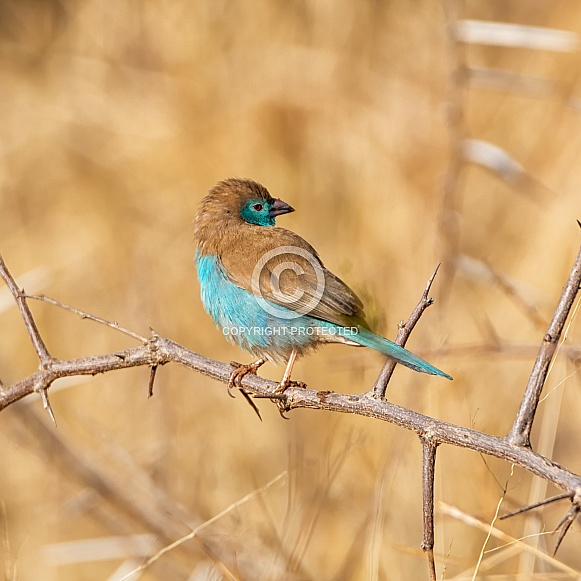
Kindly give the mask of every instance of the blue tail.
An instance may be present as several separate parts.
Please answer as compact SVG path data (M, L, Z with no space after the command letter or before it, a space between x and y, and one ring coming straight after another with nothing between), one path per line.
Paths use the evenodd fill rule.
M375 334L363 328L359 327L359 332L355 335L350 335L350 339L358 343L363 346L371 348L384 354L390 357L399 363L418 372L439 376L452 380L452 377L400 346L389 340Z

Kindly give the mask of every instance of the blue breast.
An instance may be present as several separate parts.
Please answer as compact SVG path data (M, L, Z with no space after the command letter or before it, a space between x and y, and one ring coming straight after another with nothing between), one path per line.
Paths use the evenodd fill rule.
M277 362L286 360L294 348L302 352L317 344L317 327L326 326L326 322L319 321L311 317L298 315L289 310L269 302L274 312L284 310L294 316L288 319L276 317L261 305L252 293L236 285L230 281L219 258L213 255L200 255L198 251L195 260L201 288L201 298L206 310L227 339L257 356L266 358Z

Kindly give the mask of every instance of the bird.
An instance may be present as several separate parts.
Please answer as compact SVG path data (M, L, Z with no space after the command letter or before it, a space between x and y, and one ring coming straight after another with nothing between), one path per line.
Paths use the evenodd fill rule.
M282 394L290 386L306 386L301 382L291 381L291 374L296 359L326 343L340 343L371 348L415 371L451 379L452 377L394 342L372 332L366 321L362 302L352 289L337 276L327 269L315 249L299 235L275 224L276 217L296 211L289 204L272 196L263 185L250 179L231 178L221 181L211 189L202 201L195 219L194 237L196 245L195 261L203 306L227 339L253 355L257 359L249 364L232 363L235 367L228 380L228 394L235 387L241 387L242 378L248 373L255 374L266 361L287 366L274 394Z

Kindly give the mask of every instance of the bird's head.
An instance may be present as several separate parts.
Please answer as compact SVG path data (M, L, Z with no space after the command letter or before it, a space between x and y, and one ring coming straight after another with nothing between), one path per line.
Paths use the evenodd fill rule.
M219 238L221 234L231 228L238 229L244 224L249 224L267 227L274 226L276 217L283 214L294 212L293 208L282 200L273 198L265 187L254 181L247 179L232 178L220 182L213 188L203 200L196 218L196 237L201 245L205 246L209 240Z
M241 219L248 223L263 226L274 226L276 216L295 211L292 207L281 200L273 198L265 187L254 181L246 179L231 178L220 182L210 191L203 201L198 215L198 219L205 217L217 220L227 218Z
M292 207L281 200L273 198L265 187L254 181L246 179L229 179L221 182L210 191L208 198L212 198L222 204L225 210L231 212L236 216L249 223L262 226L274 226L276 216L295 211Z

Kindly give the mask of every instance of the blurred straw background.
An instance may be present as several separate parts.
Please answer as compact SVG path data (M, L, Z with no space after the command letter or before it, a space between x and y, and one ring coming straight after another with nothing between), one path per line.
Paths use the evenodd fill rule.
M201 307L193 264L192 221L199 201L218 180L232 176L253 177L298 210L278 222L304 236L318 249L326 264L364 297L370 319L378 330L394 338L397 324L411 312L437 262L445 262L433 292L437 299L412 336L409 347L456 377L452 384L397 368L388 395L391 400L427 414L501 436L509 431L539 344L579 245L581 112L579 34L581 13L577 2L391 1L196 1L2 0L0 7L0 252L21 285L146 334L150 327L204 355L224 361L249 359L224 341ZM30 397L2 413L0 425L0 558L4 580L120 579L144 559L281 475L278 481L201 529L197 538L168 553L131 580L422 579L428 574L421 550L421 448L414 434L370 420L300 410L283 422L272 404L260 402L264 422L259 422L241 396L230 400L223 385L170 365L159 370L154 397L147 399L148 370L142 368L85 380L56 382L50 393L59 428L51 426L38 398ZM502 512L556 492L526 473L473 453L443 446L438 455L436 548L438 569L445 579L471 579L508 479ZM492 534L479 569L478 579L578 579L581 574L580 528L574 524L555 561L548 558L555 538L537 534L555 527L567 507L562 504L494 525L505 535ZM574 347L580 339L575 320L551 373L534 431L536 449L579 473L581 394ZM376 352L335 346L299 362L294 375L314 388L359 392L369 390L383 363ZM45 304L31 305L51 354L61 358L108 352L133 345L129 338ZM0 289L0 378L7 385L34 371L38 365L16 308L4 289ZM268 366L263 373L277 379L283 369ZM506 541L528 535L526 545Z

